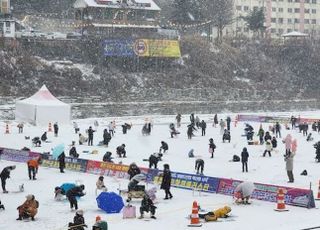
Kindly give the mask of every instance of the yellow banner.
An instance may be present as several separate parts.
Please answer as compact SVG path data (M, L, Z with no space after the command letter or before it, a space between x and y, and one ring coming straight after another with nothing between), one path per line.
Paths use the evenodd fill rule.
M138 56L143 57L173 57L177 58L182 56L180 50L179 41L175 40L158 40L144 39L140 39L136 41L134 45L134 51Z

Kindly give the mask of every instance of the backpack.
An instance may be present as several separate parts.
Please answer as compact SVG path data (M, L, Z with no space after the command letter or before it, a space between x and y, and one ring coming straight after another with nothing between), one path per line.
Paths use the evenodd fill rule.
M240 157L236 155L233 155L233 161L235 162L239 162L240 161Z

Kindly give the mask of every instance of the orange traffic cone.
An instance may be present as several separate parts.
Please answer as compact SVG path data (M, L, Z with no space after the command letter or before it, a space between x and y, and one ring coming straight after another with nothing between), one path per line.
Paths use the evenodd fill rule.
M193 204L191 218L191 223L187 226L192 227L200 227L203 225L200 222L198 212L198 205L196 201L194 201Z
M319 181L318 189L317 198L314 200L320 200L320 179Z
M282 188L279 188L277 194L277 208L274 210L277 211L281 212L285 211L289 211L290 210L286 209L284 199L285 196L284 191Z
M9 134L10 133L9 130L9 125L7 123L6 126L5 134Z
M48 131L48 132L52 132L52 127L51 122L49 122Z

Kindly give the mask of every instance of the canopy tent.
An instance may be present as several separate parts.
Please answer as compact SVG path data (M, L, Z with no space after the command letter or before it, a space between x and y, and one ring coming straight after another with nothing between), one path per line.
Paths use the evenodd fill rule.
M282 35L282 37L286 38L295 37L307 37L310 35L296 31L293 31Z
M26 99L16 102L16 106L15 115L16 120L21 121L28 122L37 125L46 125L51 122L52 123L56 122L60 123L65 124L70 122L71 110L70 105L66 104L54 97L44 84L39 91L32 96Z

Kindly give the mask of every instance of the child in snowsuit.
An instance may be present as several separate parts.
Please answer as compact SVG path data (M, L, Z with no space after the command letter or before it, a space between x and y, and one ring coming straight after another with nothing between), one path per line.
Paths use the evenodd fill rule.
M73 187L73 188L67 191L66 195L70 203L70 207L72 210L74 206L76 211L78 209L78 205L77 201L76 196L78 196L80 197L85 195L84 191L85 187L84 185L80 185L80 186Z
M68 224L69 229L76 230L84 230L84 227L87 227L86 223L85 225L85 220L83 216L83 212L82 210L78 210L76 213L75 217L74 215L73 223L69 222L69 226Z
M37 213L37 210L39 206L39 202L36 200L34 195L27 195L26 198L27 200L21 205L16 209L19 211L19 218L18 216L17 220L22 220L23 218L27 218L31 217L32 222L33 221L35 220L34 218Z
M10 172L16 168L16 167L14 164L13 166L9 166L4 168L0 174L2 189L3 189L3 193L8 193L8 192L5 187L6 185L6 181L9 177L10 179Z
M0 201L0 209L6 210L5 209L5 208L3 204L1 203L1 199Z
M97 183L96 181L96 186L97 190L107 191L107 189L104 183L104 177L102 176L101 175L98 179Z
M136 162L135 164L134 162L130 164L129 167L128 172L127 172L129 175L129 180L130 180L136 175L141 173L140 169L139 168L136 164Z
M199 218L204 219L206 220L204 221L217 221L219 217L220 218L227 218L229 213L231 212L231 208L229 206L225 206L223 207L218 209L211 212L210 212L203 214L199 214Z
M155 211L157 207L155 206L153 202L147 194L145 193L141 202L140 212L140 216L139 219L142 219L144 216L144 212L150 212L151 214L151 218L155 219L157 218L153 215L155 215Z

